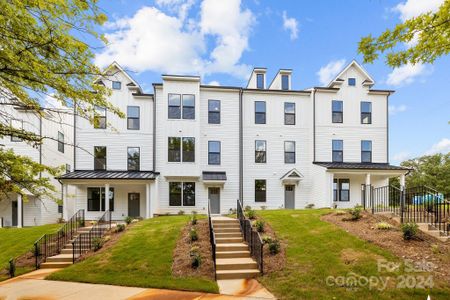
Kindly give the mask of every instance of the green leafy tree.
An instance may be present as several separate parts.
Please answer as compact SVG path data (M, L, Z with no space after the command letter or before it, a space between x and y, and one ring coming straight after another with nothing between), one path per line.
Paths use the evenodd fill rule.
M107 101L108 89L103 85L94 82L105 74L93 64L93 46L87 43L88 40L98 46L104 44L104 38L96 32L95 28L106 21L106 16L100 11L96 0L2 0L0 6L0 138L16 136L33 146L41 145L44 139L52 139L52 137L41 136L10 125L14 115L5 106L28 110L43 118L48 118L47 111L54 109L45 105L45 97L52 96L63 107L70 107L80 116L95 122L95 106L105 107L111 112L123 117L123 113ZM51 193L53 189L48 179L40 178L39 174L46 173L51 176L57 174L57 169L47 167L0 148L0 166L2 167L0 175L0 191L5 194L12 192L19 192L25 189L37 196Z

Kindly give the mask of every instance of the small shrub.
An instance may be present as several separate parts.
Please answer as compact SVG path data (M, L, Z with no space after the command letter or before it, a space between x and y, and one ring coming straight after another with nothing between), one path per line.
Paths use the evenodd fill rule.
M250 219L255 219L256 217L256 211L251 209L247 211L247 217Z
M270 236L266 235L262 237L262 240L264 244L269 244L272 240L272 238Z
M194 228L192 228L189 233L190 239L192 241L197 241L198 239L198 234L196 229Z
M281 247L280 242L276 239L271 239L269 243L268 244L270 254L275 255L275 254L279 253Z
M248 205L244 207L244 211L246 211L246 212L251 210L252 209L250 205L249 207Z
M78 227L84 227L85 224L83 220L78 220Z
M128 225L132 222L133 218L129 216L126 216L124 220L127 225Z
M335 213L336 216L340 216L345 215L348 213L344 210L336 210Z
M314 208L314 204L312 203L308 204L304 207L307 209L310 209Z
M257 231L261 233L264 232L265 222L261 220L257 220L256 222L255 220L255 227Z
M432 244L431 247L432 252L435 254L441 253L440 252L440 248L438 244Z
M261 206L261 208L260 206L261 210L266 210L267 208L267 206Z
M229 210L229 214L233 215L237 213L236 209L234 208L230 208Z
M93 251L97 251L102 248L102 247L104 243L104 242L103 238L97 237L92 240Z
M196 225L198 220L197 219L197 215L193 213L191 219L191 223L192 225Z
M89 222L91 223L90 224L93 226L95 226L98 222L93 220Z
M376 228L380 230L388 230L392 228L392 225L386 222L380 222L376 224Z
M120 232L124 231L126 226L124 225L126 224L117 224L116 227L116 232Z
M401 226L402 231L404 240L409 240L413 239L417 236L418 230L418 226L416 223L412 222L410 223L403 223Z
M186 213L182 210L180 210L179 212L178 210L178 215L183 215Z
M65 223L65 222L64 218L61 217L57 219L57 223L60 224Z
M198 247L194 246L195 247L192 247L190 251L191 263L191 267L195 269L196 268L198 268L201 264L202 259L201 258L200 252Z
M362 217L361 212L362 214L362 206L360 205L356 205L355 207L349 210L349 212L351 216L351 220L355 221L360 219Z

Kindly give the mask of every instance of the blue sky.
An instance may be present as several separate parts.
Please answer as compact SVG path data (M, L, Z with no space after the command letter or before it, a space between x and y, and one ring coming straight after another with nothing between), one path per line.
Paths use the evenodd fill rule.
M302 89L323 84L354 58L361 63L363 58L357 52L357 44L361 37L370 34L376 35L406 19L424 12L437 9L444 0L412 0L392 1L374 0L318 1L232 0L196 0L114 1L100 0L99 5L109 17L109 22L99 30L107 35L110 45L97 51L96 63L103 67L116 59L148 92L152 92L151 82L161 82L161 73L201 75L204 83L245 86L250 69L255 66L267 67L269 80L280 68L293 68L293 89ZM394 70L384 64L384 57L372 64L363 65L376 81L375 89L395 89L396 93L390 97L390 162L394 163L419 155L450 151L450 98L446 89L450 82L450 57L445 57L436 61L434 65L407 66Z

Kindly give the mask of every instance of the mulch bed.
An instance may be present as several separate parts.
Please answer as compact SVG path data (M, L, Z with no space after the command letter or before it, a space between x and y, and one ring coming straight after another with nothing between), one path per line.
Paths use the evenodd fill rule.
M434 266L433 275L439 278L447 280L450 278L450 244L442 242L420 231L416 239L408 241L404 240L400 226L393 218L385 215L375 214L373 215L367 212L363 212L361 220L353 221L343 221L350 215L342 215L334 212L329 214L322 216L322 220L332 223L342 228L346 231L362 239L386 249L390 251L395 255L403 259L410 259L416 262L431 262ZM392 228L388 230L377 229L376 225L380 222L385 222L391 224Z
M213 281L215 277L214 270L214 264L212 258L211 246L209 236L209 225L207 219L202 219L197 221L196 225L191 224L191 222L187 223L182 230L173 253L172 274L177 277L202 277ZM192 268L191 265L190 249L195 246L199 248L199 252L201 256L201 265L197 268ZM193 226L196 228L198 235L198 240L191 242L189 234L190 231Z

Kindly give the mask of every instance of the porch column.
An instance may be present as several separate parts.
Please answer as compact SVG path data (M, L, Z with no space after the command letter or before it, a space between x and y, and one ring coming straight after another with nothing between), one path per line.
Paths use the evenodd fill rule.
M336 203L334 201L334 173L331 173L330 180L330 184L331 198L330 196L331 202L330 200L331 204L330 207L333 208L335 208Z
M405 188L405 174L402 174L400 177L400 189L403 191Z
M371 208L372 207L371 198L371 174L369 173L366 174L365 183L365 205L367 208L369 204Z
M67 195L67 189L68 189L67 185L66 185L62 183L62 187L61 185L62 190L63 214L63 218L66 222L67 221L69 217L68 214Z
M105 186L105 211L109 211L110 209L109 195L110 187L109 183L106 183Z
M145 218L147 219L151 217L152 217L151 209L151 190L150 183L146 183L145 188L146 186L146 203Z
M22 196L21 194L17 194L17 228L22 228L23 226L23 201Z

